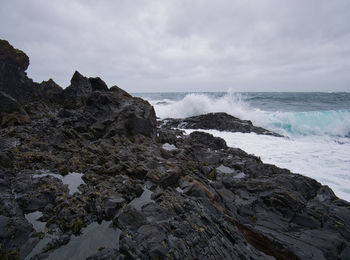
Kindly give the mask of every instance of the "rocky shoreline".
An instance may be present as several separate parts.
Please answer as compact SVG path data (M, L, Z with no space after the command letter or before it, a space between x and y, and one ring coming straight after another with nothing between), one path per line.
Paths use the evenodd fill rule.
M194 129L198 129L209 130L213 129L221 131L233 132L250 133L255 133L261 135L269 135L277 137L284 137L277 133L268 130L261 127L257 127L253 125L251 121L247 120L242 120L232 116L226 113L221 112L219 113L210 113L202 115L189 117L184 119L178 119L168 118L161 121L161 128L171 128Z
M171 119L158 123L152 106L146 101L132 96L116 86L110 88L99 78L88 78L75 71L69 87L63 89L52 80L37 84L27 77L25 71L29 64L29 59L22 51L15 49L5 40L0 41L0 259L250 259L350 259L350 203L336 197L332 190L314 180L268 164L264 164L260 159L236 148L228 147L223 139L198 131L186 135L176 127L200 129L212 128L213 124L224 130L276 135L266 130L254 127L249 121L240 121L233 117L228 120L226 114L213 114L186 119Z

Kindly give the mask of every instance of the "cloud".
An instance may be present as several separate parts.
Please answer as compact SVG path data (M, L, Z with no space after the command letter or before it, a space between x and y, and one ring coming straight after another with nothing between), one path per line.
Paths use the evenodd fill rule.
M216 91L231 88L242 91L333 91L338 90L349 91L350 47L350 24L347 17L350 12L350 2L346 0L333 1L321 0L302 1L298 0L281 1L273 0L256 1L236 0L200 1L170 0L130 1L54 0L48 1L38 0L18 1L20 0L3 1L0 11L1 37L7 39L16 47L25 51L32 61L27 74L37 81L52 78L64 87L68 85L71 76L75 69L88 76L101 76L110 86L116 84L130 92L141 91Z

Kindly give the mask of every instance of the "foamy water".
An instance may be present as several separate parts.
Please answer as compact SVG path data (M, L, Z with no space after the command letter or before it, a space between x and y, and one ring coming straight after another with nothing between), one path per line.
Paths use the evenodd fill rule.
M223 97L213 98L205 94L187 94L183 99L179 100L163 99L165 100L150 100L151 104L154 106L157 116L161 118L183 118L195 115L205 114L211 112L226 112L232 114L234 114L238 117L244 117L249 110L248 104L243 100L242 96L235 93L228 94Z
M248 153L258 156L266 163L270 163L282 168L286 168L292 171L312 178L318 181L324 185L328 185L335 193L340 198L350 201L350 142L344 143L339 143L331 140L321 139L317 137L307 137L295 139L280 138L271 136L259 135L252 133L246 134L240 133L222 132L215 130L200 130L222 138L226 141L228 146L240 148ZM196 130L185 130L187 134Z

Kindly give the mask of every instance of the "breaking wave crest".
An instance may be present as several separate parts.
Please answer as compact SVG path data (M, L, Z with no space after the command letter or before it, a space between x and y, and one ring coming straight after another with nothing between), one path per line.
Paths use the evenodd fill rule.
M350 137L350 110L327 110L299 112L269 111L265 111L255 107L250 103L245 95L240 93L230 92L223 95L195 94L194 93L185 95L182 99L178 100L167 99L150 101L155 108L157 116L161 118L181 118L213 112L225 112L241 119L250 120L256 125L264 127L268 129L291 137L316 135L317 136Z

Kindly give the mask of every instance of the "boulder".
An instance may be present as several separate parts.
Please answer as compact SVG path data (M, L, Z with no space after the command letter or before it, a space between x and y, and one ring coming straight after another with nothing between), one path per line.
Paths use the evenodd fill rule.
M210 113L202 115L189 117L184 119L174 119L168 118L163 120L164 127L180 128L187 129L215 129L221 131L236 132L249 133L253 132L259 134L276 136L277 137L282 137L282 135L273 132L263 128L254 126L251 121L247 120L242 120L226 113L221 112L219 113Z
M189 140L194 144L201 144L206 146L213 150L226 149L227 147L225 140L219 137L215 137L212 135L207 133L196 131L194 132L192 132L189 136L190 139Z

